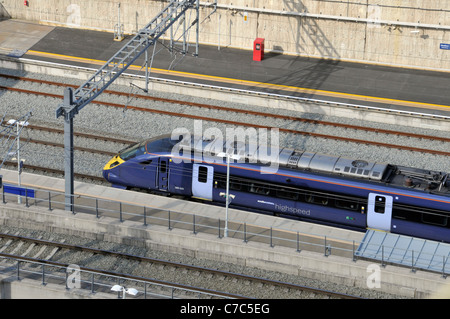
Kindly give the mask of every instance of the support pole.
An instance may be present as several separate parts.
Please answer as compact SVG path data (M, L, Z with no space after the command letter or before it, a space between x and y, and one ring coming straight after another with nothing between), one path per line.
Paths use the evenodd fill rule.
M65 178L65 211L73 211L74 180L74 155L73 151L74 147L73 134L73 115L70 110L73 105L73 92L71 88L66 88L64 92L64 102L63 106L66 111L64 115L64 156Z
M193 7L196 2L197 16L197 48L196 55L198 55L199 5L199 0L179 0L171 2L141 30L121 49L112 57L92 76L87 81L74 91L70 88L66 88L64 92L64 103L60 104L56 112L56 119L64 115L64 154L65 176L65 210L74 211L74 166L73 119L82 109L99 95L111 84L146 51L150 45L154 45L158 39L170 28L171 38L171 50L173 46L173 24L179 19L184 16L187 10ZM146 69L148 69L148 53L146 59ZM146 90L148 91L148 80L147 78ZM153 37L150 42L148 37ZM146 70L146 76L148 79L148 73Z
M17 129L17 159L18 177L18 186L20 189L21 185L21 174L20 155L20 132L19 121L16 121ZM21 199L20 192L19 190L18 200L18 204L21 204Z
M186 29L186 15L184 15L183 20L183 46L182 53L184 56L187 52L187 46Z
M146 81L145 88L145 92L148 93L149 87L149 71L148 54L148 47L145 51L145 75ZM148 43L148 38L147 41Z
M198 56L199 52L199 27L200 23L199 18L199 4L200 0L197 0L196 3L196 51L194 55L196 57Z
M227 162L226 187L226 211L225 224L224 237L228 237L228 216L229 198L229 191L230 173L230 156L231 155L227 154Z
M74 145L73 138L73 118L67 118L66 116L64 123L64 152L65 160L64 158L65 174L65 211L72 211L73 207L74 181L74 158L73 149Z

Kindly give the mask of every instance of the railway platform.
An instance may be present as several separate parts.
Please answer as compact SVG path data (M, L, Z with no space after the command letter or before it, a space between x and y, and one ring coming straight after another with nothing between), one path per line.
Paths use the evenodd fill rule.
M268 52L262 61L253 61L251 51L215 46L201 45L198 58L191 54L171 53L167 50L167 42L161 41L156 46L156 54L152 62L151 77L161 78L233 88L338 102L404 110L441 115L450 115L449 92L450 80L448 70L438 71L398 68L379 65L309 58L276 54ZM121 42L114 41L112 34L104 32L66 28L35 25L36 33L31 41L24 40L31 23L13 20L0 21L1 29L14 23L14 28L9 27L0 39L0 47L7 45L13 52L8 55L19 58L88 67L98 69L126 43L127 39ZM126 72L143 74L144 61L142 57Z

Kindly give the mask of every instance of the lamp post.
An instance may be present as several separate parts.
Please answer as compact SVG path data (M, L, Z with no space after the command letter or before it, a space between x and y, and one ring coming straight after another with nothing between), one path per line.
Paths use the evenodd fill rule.
M229 203L230 203L232 199L234 199L235 195L231 194L229 194L229 190L230 170L230 157L234 159L239 159L240 157L236 155L231 155L231 157L229 153L219 153L218 156L227 158L227 164L226 191L225 195L222 191L219 195L223 197L224 196L226 200L226 211L225 222L224 237L228 237L228 211Z
M124 39L123 32L123 24L121 24L120 8L121 4L119 2L118 7L118 22L115 26L114 42L115 41L121 41Z
M114 285L111 289L112 291L121 292L123 293L122 298L122 299L126 299L125 298L126 293L131 295L136 296L138 292L138 290L134 288L128 288L118 285Z
M20 130L21 132L20 125L22 128L29 125L30 124L26 121L19 121L12 119L8 120L8 124L12 125L16 124L17 132L17 159L18 179L18 187L21 187L21 179L22 163L23 163L20 159ZM18 202L20 205L21 201L21 196L19 192L18 198Z

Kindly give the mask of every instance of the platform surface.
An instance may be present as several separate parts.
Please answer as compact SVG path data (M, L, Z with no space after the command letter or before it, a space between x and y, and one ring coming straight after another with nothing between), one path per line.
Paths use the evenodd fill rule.
M14 57L21 57L34 45L54 29L54 27L46 26L33 23L15 20L9 19L11 20L0 20L0 54L3 54Z
M439 242L379 231L373 230L368 230L359 248L356 252L356 256L364 258L377 260L382 262L396 264L417 269L417 268L437 272L443 272L446 274L450 274L450 244L443 243Z
M195 49L192 43L186 56L180 53L172 54L167 50L168 41L159 41L156 46L156 54L153 61L151 77L173 79L220 86L348 103L436 114L450 115L450 67L444 72L391 67L372 64L355 63L277 54L267 52L262 62L252 61L252 51L205 45L200 45L198 58L193 56ZM0 21L0 33L4 29L0 44L12 49L27 50L23 57L28 59L39 60L82 66L98 69L123 46L132 36L127 36L122 42L114 41L113 34L105 32L46 26L13 20ZM143 74L144 59L142 55L127 72ZM22 28L5 28L11 24L18 25L23 24ZM31 28L36 31L23 33L23 28Z

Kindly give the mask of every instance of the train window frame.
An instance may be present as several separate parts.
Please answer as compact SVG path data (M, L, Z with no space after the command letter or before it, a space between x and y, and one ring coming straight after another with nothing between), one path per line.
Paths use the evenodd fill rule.
M285 189L286 188L278 188L276 189L275 190L275 195L277 198L281 198L286 199L298 201L300 197L298 193L298 192L293 191Z
M238 191L242 190L242 182L230 178L229 184L229 188L230 190L234 190ZM225 189L226 187L226 180L225 182Z
M159 169L160 173L164 174L167 173L167 168L168 164L167 166L168 163L165 161L160 161Z
M443 227L447 227L448 225L448 216L441 215L437 214L433 214L425 213L425 212L421 214L421 222L425 224L433 225ZM430 217L437 218L442 218L443 220L443 222L439 222L434 220L429 220L431 219L426 220L425 217L430 218Z
M247 186L248 182L243 179L232 176L230 176L229 185L230 190L241 191L247 192L248 187ZM226 175L224 174L214 172L214 183L213 183L215 188L226 189Z
M329 197L327 196L312 194L306 194L305 196L305 200L306 202L318 205L327 206L330 202Z
M355 211L359 211L361 206L358 202L345 199L334 198L334 205L336 208L350 210ZM353 205L356 207L351 207L349 206ZM342 203L346 202L345 203L345 204Z
M375 198L373 209L375 213L380 214L385 214L386 212L386 197L377 195ZM380 210L381 208L382 210L382 211Z
M268 183L243 177L230 176L230 190L231 190L255 194L257 193L250 190L252 184L264 186L267 190L263 195L278 198L300 202L309 203L320 206L326 206L358 212L364 214L361 209L365 202L366 198L348 196L341 194L329 192L330 194L299 187L286 187L282 185L274 183ZM226 175L222 173L214 172L214 188L226 189ZM335 202L340 200L355 204L355 208L349 208L348 205L340 208ZM292 198L287 194L292 194Z
M249 192L251 193L263 195L269 195L270 193L270 189L269 187L262 184L250 182L249 185Z
M206 166L199 166L198 169L198 175L197 179L199 183L207 183L208 179L208 167Z

